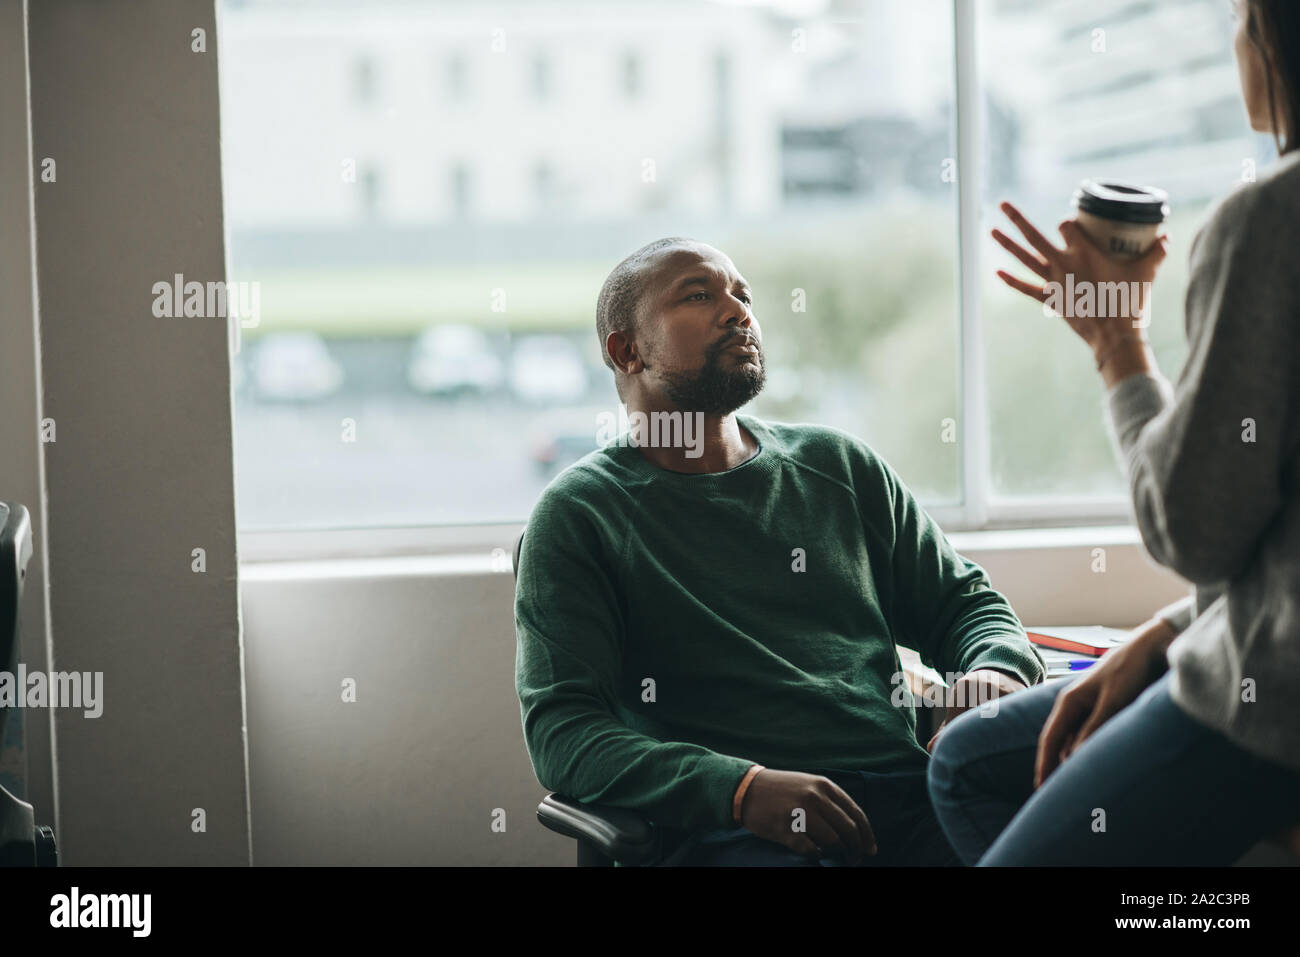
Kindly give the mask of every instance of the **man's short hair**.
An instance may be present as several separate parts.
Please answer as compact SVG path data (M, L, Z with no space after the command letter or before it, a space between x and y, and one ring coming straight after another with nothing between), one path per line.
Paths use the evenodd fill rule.
M611 332L631 333L636 329L639 303L646 286L645 268L652 255L665 247L695 244L694 240L682 237L667 237L648 243L621 261L607 277L599 293L596 312L596 323L601 358L605 365L613 371L617 371L606 349L606 342Z

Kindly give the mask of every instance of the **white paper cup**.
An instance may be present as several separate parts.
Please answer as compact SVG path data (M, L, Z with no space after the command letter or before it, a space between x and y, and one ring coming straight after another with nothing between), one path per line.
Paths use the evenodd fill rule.
M1129 261L1139 258L1152 247L1169 212L1167 193L1158 189L1111 182L1085 180L1074 195L1073 204L1076 208L1078 225L1088 238L1111 258L1121 261Z

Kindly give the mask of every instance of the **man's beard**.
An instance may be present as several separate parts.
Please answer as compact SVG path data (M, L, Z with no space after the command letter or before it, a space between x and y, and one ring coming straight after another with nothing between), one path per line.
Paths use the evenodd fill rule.
M705 414L726 415L745 405L761 392L766 378L766 363L760 347L756 358L757 366L732 359L724 353L738 340L733 337L711 348L706 354L704 367L696 372L661 373L667 396L679 410L686 412L701 412Z

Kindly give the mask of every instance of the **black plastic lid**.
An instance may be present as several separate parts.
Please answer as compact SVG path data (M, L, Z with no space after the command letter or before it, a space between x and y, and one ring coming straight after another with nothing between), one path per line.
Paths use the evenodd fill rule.
M1123 222L1139 224L1162 223L1169 214L1168 195L1164 190L1112 182L1101 183L1086 179L1074 195L1074 204L1079 210L1104 218Z

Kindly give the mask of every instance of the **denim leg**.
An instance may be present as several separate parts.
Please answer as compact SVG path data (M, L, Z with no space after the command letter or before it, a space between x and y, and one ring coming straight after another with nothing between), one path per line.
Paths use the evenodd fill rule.
M981 708L973 708L952 721L940 734L929 764L928 779L931 802L944 833L964 863L975 865L1033 793L1033 771L1039 735L1059 693L1075 679L1040 684L998 700L997 713L983 714Z
M941 735L930 765L930 791L942 825L965 862L983 865L1230 865L1263 836L1294 819L1300 803L1300 773L1250 755L1213 730L1184 714L1170 698L1168 673L1144 691L1135 702L1108 720L1034 792L1031 781L1038 735L1055 698L1070 682L1054 682L1011 695L1001 703L996 717L981 719L976 709L961 716Z
M1229 866L1263 837L1296 818L1300 802L1300 773L1247 753L1218 732L1187 716L1169 696L1170 674L1166 673L1129 706L1109 720L1065 761L1032 796L980 861L980 865Z

